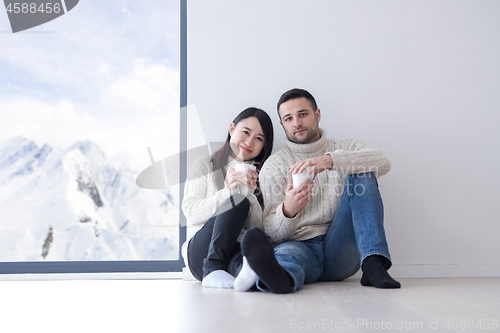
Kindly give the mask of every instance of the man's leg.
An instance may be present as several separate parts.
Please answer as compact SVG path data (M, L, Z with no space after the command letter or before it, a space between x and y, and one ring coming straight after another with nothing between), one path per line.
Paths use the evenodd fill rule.
M250 266L259 278L257 282L257 288L263 291L270 291L276 293L284 293L293 292L301 288L303 284L313 282L317 280L323 268L323 256L319 237L304 241L289 240L277 245L274 249L264 232L258 228L252 228L247 230L242 240L242 253L247 259Z
M274 250L277 261L289 274L292 278L293 282L292 291L295 291L301 288L303 284L316 282L324 269L324 261L322 244L324 241L324 234L304 241L290 240L277 245Z
M383 205L376 178L373 173L362 173L364 174L351 175L347 177L338 209L333 221L326 235L325 250L325 268L320 280L342 280L356 273L361 264L364 273L361 283L366 286L374 286L380 288L399 288L401 284L391 278L387 272L391 264L383 223Z

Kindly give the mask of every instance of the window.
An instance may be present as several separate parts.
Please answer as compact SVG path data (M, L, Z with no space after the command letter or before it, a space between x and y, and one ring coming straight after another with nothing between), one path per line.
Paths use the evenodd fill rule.
M180 107L186 106L186 1L137 2L132 0L80 1L71 11L50 22L12 35L6 14L0 21L0 112L0 273L149 272L181 271L183 265L179 247L185 240L185 230L180 205L183 189L182 184L161 190L140 189L135 183L137 175L153 161L170 156L180 156L179 178L185 180L186 158L182 151L186 149L186 116Z

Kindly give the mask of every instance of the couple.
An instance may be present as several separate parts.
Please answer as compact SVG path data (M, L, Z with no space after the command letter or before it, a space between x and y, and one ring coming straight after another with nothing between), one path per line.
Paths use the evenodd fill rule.
M279 119L287 137L286 145L271 156L273 141L273 129L270 117L261 109L249 108L240 113L230 125L226 145L214 154L201 159L193 166L186 184L182 208L189 224L201 227L183 246L183 256L191 272L207 288L233 288L238 291L246 291L252 288L275 293L289 293L300 289L304 284L319 281L341 281L353 275L361 268L363 272L360 284L380 288L400 288L400 283L394 280L387 272L391 264L383 223L383 206L376 179L390 171L390 161L377 150L367 148L361 140L330 140L319 126L321 114L313 96L304 89L292 89L282 94L277 106ZM291 175L305 171L313 180L308 179L298 186L293 186ZM236 171L234 166L239 163L254 164L257 170Z

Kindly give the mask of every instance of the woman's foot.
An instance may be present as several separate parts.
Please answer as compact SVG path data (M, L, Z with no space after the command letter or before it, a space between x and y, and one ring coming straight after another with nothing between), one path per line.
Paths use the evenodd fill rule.
M232 275L223 270L216 270L206 275L202 280L202 286L206 288L214 288L229 289L233 288L235 279Z
M246 257L244 255L243 259L243 263L242 268L235 280L234 285L234 290L240 292L244 292L248 290L254 286L258 278L257 274L254 271L250 266Z

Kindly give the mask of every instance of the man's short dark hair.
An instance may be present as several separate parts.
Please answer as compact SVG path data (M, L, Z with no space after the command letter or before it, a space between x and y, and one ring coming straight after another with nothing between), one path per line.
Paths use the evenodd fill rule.
M277 105L278 116L280 117L279 112L280 105L290 100L303 97L307 99L309 102L314 112L317 108L318 108L315 100L313 96L307 91L303 89L297 88L295 88L283 93L278 102Z

